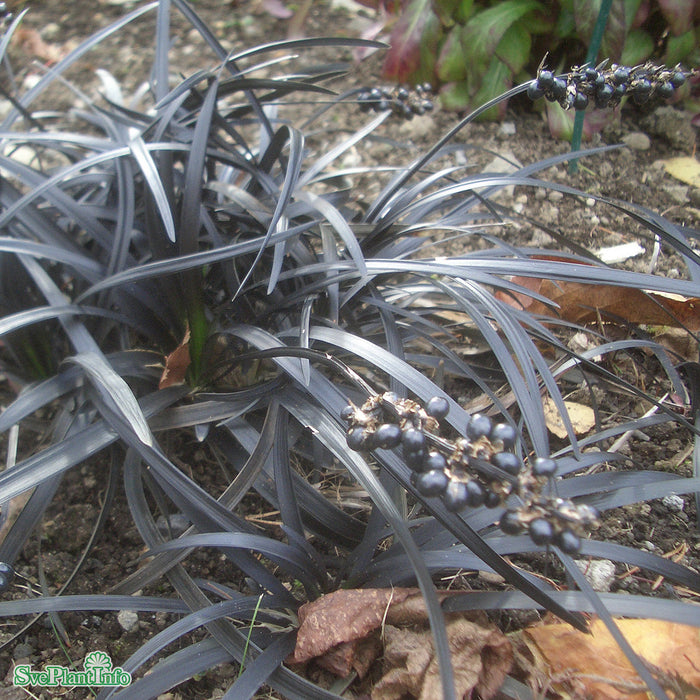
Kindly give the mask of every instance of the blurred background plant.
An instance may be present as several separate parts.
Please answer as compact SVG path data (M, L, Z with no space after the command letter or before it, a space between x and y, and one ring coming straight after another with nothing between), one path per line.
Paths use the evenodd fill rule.
M601 5L601 1L566 0L544 4L535 0L476 1L472 0L406 0L399 2L360 0L362 4L380 11L386 22L389 47L384 63L384 76L387 80L414 85L428 82L439 89L443 106L449 109L468 110L475 108L533 74L545 54L551 69L561 70L584 61ZM613 0L600 53L611 62L633 65L652 59L670 66L681 63L687 66L697 65L700 58L698 33L700 10L694 1L666 2L655 0ZM502 116L507 103L502 102L483 116L490 119Z

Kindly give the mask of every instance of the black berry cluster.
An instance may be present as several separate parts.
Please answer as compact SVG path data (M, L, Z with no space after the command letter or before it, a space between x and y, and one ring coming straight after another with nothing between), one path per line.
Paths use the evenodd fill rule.
M448 415L449 403L444 397L433 397L424 406L410 399L399 399L394 393L374 394L360 407L351 403L342 410L341 417L347 424L347 444L354 451L401 448L404 461L412 469L411 482L419 493L426 497L441 497L448 511L457 512L467 507L499 508L510 494L518 496L521 506L505 511L500 521L501 530L507 534L518 534L526 530L537 545L555 544L568 553L579 552L582 535L597 524L598 514L592 507L544 494L545 488L556 473L557 463L551 458L537 458L526 465L514 451L518 435L514 427L506 423L494 423L488 416L476 413L468 418L463 437L448 439L440 434L440 421Z
M431 98L432 94L432 86L427 83L415 86L412 90L404 86L362 88L358 94L357 99L362 111L386 112L390 110L395 114L405 119L412 119L414 115L422 115L433 110L434 106Z
M527 94L533 100L543 97L552 102L557 102L565 109L585 110L588 105L593 105L597 108L616 107L624 96L629 96L636 105L670 99L673 95L675 90L683 85L692 73L685 70L679 65L672 69L649 62L633 67L612 64L608 69L605 62L595 68L588 66L576 66L567 75L555 76L553 72L541 66L536 79L529 86Z

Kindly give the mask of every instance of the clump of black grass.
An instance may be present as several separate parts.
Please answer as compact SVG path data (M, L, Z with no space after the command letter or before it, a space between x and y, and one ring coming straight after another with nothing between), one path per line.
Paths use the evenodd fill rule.
M103 688L97 697L144 698L156 696L224 662L243 665L226 697L250 697L265 683L287 698L339 697L283 665L295 641L295 612L301 603L342 586L420 585L425 597L446 698L454 697L449 647L433 577L448 571L497 571L510 589L450 597L449 609L545 608L583 630L583 612L593 611L603 619L655 694L664 692L618 631L613 614L693 621L697 609L674 590L700 591L697 571L654 554L589 536L601 512L646 500L700 491L700 474L675 475L637 463L633 471L617 470L612 440L666 423L683 427L697 439L698 425L685 408L698 409L678 371L679 360L645 335L609 339L604 321L594 330L530 314L507 300L522 294L545 300L516 282L520 276L609 285L694 297L700 273L696 234L636 204L596 198L631 218L650 242L658 241L685 262L686 275L673 279L612 268L556 230L529 219L561 244L554 258L508 241L509 222L525 220L491 196L504 187L549 188L578 199L584 192L536 178L536 173L571 156L556 156L506 175L474 173L451 159L462 147L448 141L494 101L462 120L430 149L401 168L338 164L351 149L369 148L385 120L426 110L426 92L375 94L369 89L332 90L347 65L308 62L311 49L330 49L340 58L363 41L344 39L292 39L228 53L185 0L162 0L135 10L84 42L22 93L5 72L13 97L0 127L1 367L14 392L0 416L10 449L0 480L2 511L26 493L0 546L0 615L23 622L69 610L169 612L180 617L118 664L135 678L129 688ZM101 71L103 99L93 100L70 85L87 106L67 114L43 111L37 101L91 48L148 12L156 12L155 58L145 91L128 100L112 75ZM41 533L43 515L63 492L66 472L91 465L104 490L91 535L68 580L58 589L47 586L38 561L21 558L26 542ZM148 556L138 567L125 564L124 579L97 596L78 590L79 573L118 498L124 499ZM639 567L665 578L674 599L595 593L570 557L571 553ZM194 27L215 65L172 84L170 14L174 8ZM570 582L566 593L510 564L508 557L543 551L560 561ZM593 388L621 392L649 405L649 415L603 422ZM562 393L574 387L589 393L598 424L583 440L576 436ZM655 390L613 371L606 357L656 360ZM191 552L205 549L226 560L226 576L196 577L182 564ZM569 437L552 450L542 396L555 404ZM367 121L356 128L320 129L319 119L329 108L351 117L333 124L355 123L365 108ZM261 505L280 514L274 527L245 517ZM24 15L12 19L0 43L0 57L8 67L7 46ZM367 182L382 182L380 194L365 203L357 195ZM528 690L510 678L502 693L526 698ZM590 347L576 352L567 343L574 333L585 334ZM359 484L364 513L342 494ZM203 627L209 635L191 643L189 632ZM217 492L208 463L220 465ZM459 240L462 254L444 253ZM529 90L526 83L498 99ZM542 70L535 84L548 91ZM443 387L460 392L459 404Z

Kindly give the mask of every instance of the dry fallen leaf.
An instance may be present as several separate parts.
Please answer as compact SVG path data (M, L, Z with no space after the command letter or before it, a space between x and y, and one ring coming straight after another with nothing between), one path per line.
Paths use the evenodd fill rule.
M511 281L543 296L557 304L559 308L548 306L523 293L508 294L504 292L498 292L497 297L509 305L526 310L531 313L560 318L579 324L595 322L600 318L605 321L617 318L636 324L650 324L664 326L685 326L691 330L700 330L700 298L686 298L675 295L647 292L638 289L608 285L597 285L575 282L554 281L547 279L520 277L514 277Z
M165 367L159 382L159 389L163 389L184 382L186 373L191 361L189 349L190 331L187 327L183 340L178 347L165 358Z
M691 362L697 362L700 357L698 343L693 334L681 328L670 328L666 327L653 334L653 340L672 352L676 353L685 360Z
M589 432L595 424L595 416L594 412L590 407L574 402L565 400L564 403L576 435L583 435ZM567 432L564 423L555 403L551 398L547 397L543 405L546 424L548 429L555 435L560 438L566 438Z
M361 678L383 651L385 675L373 691L373 700L387 700L415 690L415 697L430 699L441 696L439 671L422 594L415 588L340 590L303 605L299 612L300 623L295 650L288 663L303 663L314 659L316 663L340 676L347 676L353 668ZM447 622L448 637L453 655L458 697L468 696L475 688L486 700L495 695L511 665L512 653L510 642L483 614L449 614ZM439 597L444 599L449 593L439 592Z
M673 177L678 180L694 187L700 187L700 163L696 158L689 156L681 156L664 160L665 170Z
M593 700L616 700L623 697L627 700L645 700L649 697L643 690L644 685L623 653L600 620L596 619L590 626L591 634L585 634L565 624L548 624L527 629L523 639L536 657L541 656L546 660L548 677L559 677L564 685L562 691L573 685L582 690L582 695ZM641 619L620 619L616 623L636 653L647 662L662 671L671 679L680 678L685 683L700 689L700 637L698 628L659 620ZM686 699L700 697L700 690L695 693L686 687Z
M13 45L21 46L23 50L31 56L39 59L49 64L54 64L61 60L70 51L67 47L45 42L41 37L38 31L33 28L18 26L13 34L12 41Z
M510 643L500 631L491 626L483 626L467 619L449 619L446 624L453 665L456 694L458 698L472 697L476 692L481 699L488 700L496 695L512 663L512 651ZM428 628L418 631L386 625L384 629L384 676L375 684L371 694L372 700L400 700L408 695L422 700L432 700L443 696L438 663L434 653L432 634Z

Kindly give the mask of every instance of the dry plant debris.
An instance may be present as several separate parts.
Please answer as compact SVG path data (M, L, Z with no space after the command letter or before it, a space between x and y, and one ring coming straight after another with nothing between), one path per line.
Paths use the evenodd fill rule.
M584 697L590 700L613 700L623 697L627 700L644 700L649 697L648 690L612 637L602 621L596 619L591 623L590 634L584 634L565 624L546 624L527 629L522 636L547 678L552 679L553 689L562 697ZM615 622L637 654L646 662L648 667L672 696L690 699L700 697L700 639L697 628L661 620L647 619L622 619Z
M295 651L288 661L292 663L304 663L312 660L339 676L346 676L354 669L360 677L365 675L373 662L383 654L382 678L373 686L372 700L397 700L408 695L425 700L440 697L441 687L438 666L421 591L415 587L389 589L353 589L336 591L303 606L299 612L300 624ZM475 691L486 700L495 696L511 666L513 655L510 642L484 615L471 613L447 615L447 631L453 659L457 697L470 697ZM438 595L443 598L450 594L442 592Z

